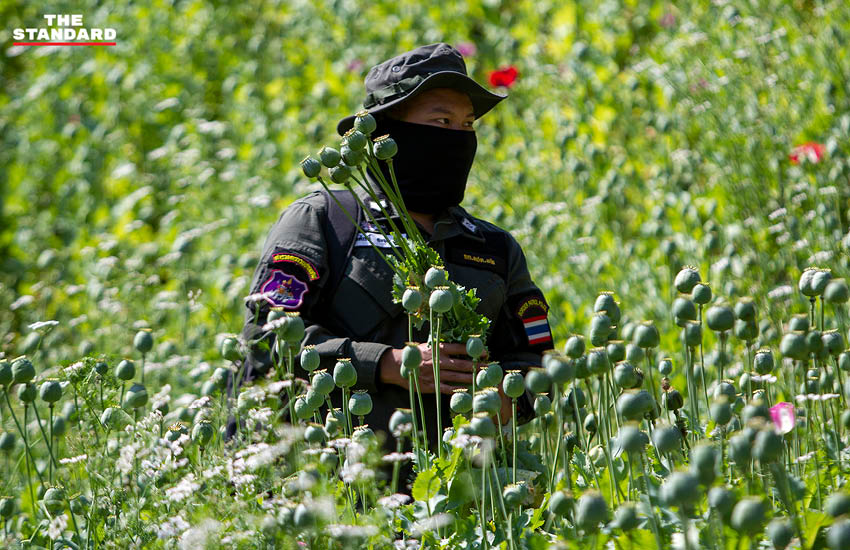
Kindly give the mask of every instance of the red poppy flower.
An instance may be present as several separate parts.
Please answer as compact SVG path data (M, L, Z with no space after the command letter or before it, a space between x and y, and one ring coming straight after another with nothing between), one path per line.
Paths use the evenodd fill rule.
M513 66L508 66L508 67L490 72L489 81L492 87L503 87L508 88L512 86L516 80L519 74L517 68Z
M795 147L789 155L789 160L795 165L805 161L816 163L822 159L825 153L825 146L816 142L807 142L805 144Z

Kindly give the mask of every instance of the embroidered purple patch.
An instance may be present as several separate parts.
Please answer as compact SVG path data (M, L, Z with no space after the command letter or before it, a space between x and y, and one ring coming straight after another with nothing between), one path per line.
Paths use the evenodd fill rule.
M287 310L294 310L300 307L303 301L304 296L308 291L308 285L295 277L287 274L280 270L275 269L271 271L271 275L261 288L261 293L267 293L266 300L273 306L278 307L282 307Z

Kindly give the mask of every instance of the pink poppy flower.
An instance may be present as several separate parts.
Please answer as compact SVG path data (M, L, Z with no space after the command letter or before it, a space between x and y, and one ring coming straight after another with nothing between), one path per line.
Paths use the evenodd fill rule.
M477 48L475 44L471 42L461 42L456 45L456 48L460 54L464 57L469 57L474 56L477 52Z
M782 434L788 433L793 430L796 424L795 409L793 404L786 402L780 402L769 409L772 420L778 432Z

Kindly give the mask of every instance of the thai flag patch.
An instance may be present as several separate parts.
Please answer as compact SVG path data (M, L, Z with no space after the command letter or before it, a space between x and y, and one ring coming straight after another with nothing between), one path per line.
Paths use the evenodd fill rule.
M540 344L552 340L550 330L546 314L542 315L531 317L523 320L523 323L530 345Z

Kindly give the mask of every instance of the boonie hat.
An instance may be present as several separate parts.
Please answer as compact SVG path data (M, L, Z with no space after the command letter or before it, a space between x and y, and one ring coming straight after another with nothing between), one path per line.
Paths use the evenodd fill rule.
M463 57L457 50L447 43L439 43L419 47L413 50L399 55L371 68L364 79L367 95L362 107L374 114L390 108L414 97L425 91L436 88L450 88L464 92L471 98L475 119L482 116L507 96L491 92L469 77ZM349 116L339 121L337 128L338 132L341 136L352 127L356 116Z

